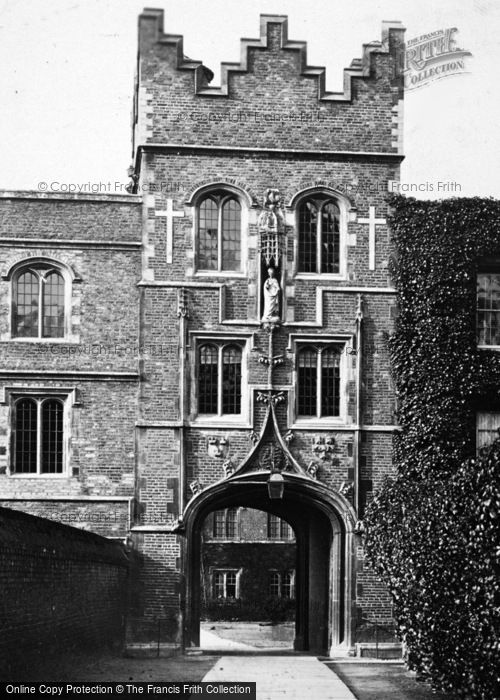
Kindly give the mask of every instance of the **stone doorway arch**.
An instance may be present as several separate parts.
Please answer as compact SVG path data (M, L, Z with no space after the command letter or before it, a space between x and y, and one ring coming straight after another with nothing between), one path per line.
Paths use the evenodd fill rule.
M352 621L354 602L353 580L354 576L355 517L352 507L342 496L319 482L296 473L284 473L284 491L282 500L269 499L267 484L269 477L269 471L254 471L219 482L195 495L187 505L178 532L184 536L182 551L183 590L181 596L183 620L184 647L199 646L201 587L200 575L201 549L201 531L206 516L214 510L239 506L258 509L277 515L290 523L295 532L297 544L296 601L296 624L294 648L298 651L305 651L329 655L347 654L352 647L353 639Z

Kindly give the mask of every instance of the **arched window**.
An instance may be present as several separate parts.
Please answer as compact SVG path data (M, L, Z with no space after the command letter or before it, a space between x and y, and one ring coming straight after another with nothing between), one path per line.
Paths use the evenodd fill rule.
M298 415L304 417L338 417L340 413L340 356L341 348L337 346L308 346L300 347L297 354L297 385L298 394L297 401Z
M198 353L198 413L220 416L225 415L236 415L241 413L242 348L234 344L222 344L208 343L200 346Z
M332 198L319 194L304 200L300 203L298 210L298 272L335 274L340 272L340 211L336 202Z
M27 397L17 399L14 404L14 443L12 472L18 474L59 474L63 472L64 452L63 434L64 418L64 404L62 400L55 398L38 398Z
M47 265L32 265L20 269L13 279L13 336L20 338L60 338L65 336L65 281L61 272Z
M241 267L241 204L234 195L224 192L212 193L201 200L198 207L197 244L197 269L211 271L239 271Z

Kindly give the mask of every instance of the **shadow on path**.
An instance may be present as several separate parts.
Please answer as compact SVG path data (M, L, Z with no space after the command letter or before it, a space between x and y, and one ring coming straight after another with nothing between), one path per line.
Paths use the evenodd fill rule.
M340 661L325 661L325 665L335 673L356 696L360 700L457 700L453 696L433 692L428 684L415 681L415 675L408 671L403 664L385 663L368 663L356 662L344 663Z

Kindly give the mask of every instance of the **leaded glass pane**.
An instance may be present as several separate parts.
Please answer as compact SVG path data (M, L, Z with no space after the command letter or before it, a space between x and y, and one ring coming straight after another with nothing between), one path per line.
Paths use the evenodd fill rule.
M223 349L222 361L223 365L222 390L222 414L239 414L241 410L241 348L234 346L229 346Z
M241 255L241 208L239 202L231 198L223 204L222 211L222 270L231 271L240 269Z
M299 242L298 259L298 272L317 272L317 239L318 217L317 208L313 201L305 201L300 205L299 212L299 227L298 238Z
M280 597L280 574L277 572L271 572L270 577L270 583L269 592L271 596Z
M500 412L481 412L477 414L477 450L490 444L500 436Z
M226 536L229 538L235 538L237 534L237 508L231 508L227 510L226 523Z
M317 354L315 349L301 349L298 354L298 414L301 416L316 416L317 412Z
M13 471L16 473L37 473L37 403L32 399L19 399L15 405L15 444L14 467Z
M292 530L288 522L284 520L280 520L280 531L281 539L291 539L292 537Z
M321 355L321 416L339 416L340 412L340 355L338 349L330 348L323 351Z
M224 582L225 576L223 572L214 572L214 598L225 598L225 589Z
M340 251L340 215L338 207L332 202L324 204L321 211L322 224L321 257L321 273L339 273Z
M43 401L41 408L41 473L62 473L63 469L63 405L61 401L56 399L50 399Z
M226 572L226 598L236 598L236 584L237 578L235 572Z
M225 538L225 512L220 510L214 512L214 537L219 538Z
M280 518L273 514L268 514L268 531L267 535L269 539L280 539Z
M217 414L218 374L218 350L215 346L209 345L202 345L199 350L198 377L198 411L202 414Z
M214 200L207 198L201 202L199 209L198 248L198 268L204 270L218 270L218 207Z
M482 345L500 345L500 273L482 273L478 274L477 295L477 321L478 343Z
M38 337L39 321L39 276L30 270L19 275L16 286L15 298L14 321L14 334L18 337Z
M43 285L43 316L42 320L43 328L43 337L64 337L64 278L57 272L49 272Z
M293 592L293 574L290 572L286 572L283 577L282 588L282 597L290 599L294 597Z

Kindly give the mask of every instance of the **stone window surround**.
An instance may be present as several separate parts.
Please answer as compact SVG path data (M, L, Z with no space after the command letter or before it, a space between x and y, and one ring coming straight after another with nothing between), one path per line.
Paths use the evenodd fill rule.
M215 183L201 187L190 199L187 205L193 207L192 226L192 238L193 246L190 255L194 260L193 277L214 277L245 278L249 277L248 252L249 245L253 237L248 227L257 225L257 212L249 194L235 184ZM356 221L356 215L351 202L342 194L327 186L310 186L294 194L285 208L285 218L287 227L291 227L294 232L293 239L293 263L286 266L291 277L298 280L331 281L344 281L348 279L347 260L348 234L348 221ZM199 203L211 193L219 193L223 191L238 198L241 208L241 226L242 230L241 247L241 271L196 270L196 260L197 256ZM298 272L298 221L300 204L306 199L316 196L323 196L332 199L340 209L339 273L303 272Z
M235 333L191 331L188 348L189 354L189 376L190 392L189 396L190 414L190 422L193 427L204 427L251 428L252 404L252 392L248 390L248 375L249 353L253 346L254 333L250 332ZM197 374L198 351L200 346L207 343L222 345L234 344L240 346L242 351L241 376L241 414L232 415L209 416L197 413L197 395L198 391L197 382Z
M74 332L78 329L80 320L79 309L79 295L75 294L75 284L82 281L69 264L53 257L46 256L38 253L32 256L24 256L11 265L7 272L1 276L2 281L8 282L8 294L7 303L9 323L8 333L0 337L1 342L7 341L25 343L79 343L79 334ZM65 288L64 305L65 312L64 333L63 337L21 337L14 334L14 310L15 286L19 275L29 268L35 268L42 265L47 270L52 269L63 276Z
M282 598L289 600L295 600L295 578L296 578L294 569L287 571L282 572L276 569L269 569L269 594L275 597ZM286 575L290 575L291 579L290 584L290 596L283 595L284 579ZM277 576L278 582L278 593L271 593L272 581L273 575Z
M350 357L346 352L348 347L354 347L354 336L343 334L320 335L290 334L289 347L293 354L294 361L289 399L289 425L291 429L318 429L327 427L334 428L341 426L347 426L349 422L347 413L348 393L347 389L350 370ZM339 416L335 417L330 416L320 417L302 417L298 415L297 400L298 383L297 378L297 352L300 347L318 345L325 346L330 344L342 346L340 353L340 395Z
M226 574L231 573L236 575L236 589L234 598L238 600L240 593L240 583L242 570L234 567L210 567L209 571L210 583L210 590L213 600L223 600L228 599L226 595L219 598L215 595L215 575L220 573L224 574L224 593L226 594Z
M248 244L250 216L249 208L251 205L251 201L247 194L239 187L223 182L219 183L215 183L199 188L191 199L188 205L193 207L192 226L192 237L193 277L225 277L246 278L248 274ZM212 194L221 199L234 198L240 203L241 229L240 270L205 270L197 268L199 213L199 204ZM221 232L219 230L219 239Z
M68 478L70 474L72 412L74 407L80 405L77 399L77 390L73 387L51 387L11 386L4 389L4 397L0 404L8 405L9 409L7 424L8 429L7 444L7 474L10 478L21 479L55 479ZM17 473L11 469L14 457L12 453L14 428L13 424L14 410L13 403L20 398L34 398L38 399L51 398L60 398L64 404L63 431L63 470L59 473Z

